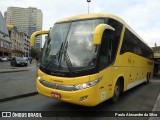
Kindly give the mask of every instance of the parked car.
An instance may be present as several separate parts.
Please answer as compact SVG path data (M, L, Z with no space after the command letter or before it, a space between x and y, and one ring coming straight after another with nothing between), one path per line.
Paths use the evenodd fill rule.
M4 61L8 61L8 58L6 57L1 57L1 61L6 62Z
M22 57L13 57L10 62L11 66L15 66L13 67L20 66L28 66L28 62Z
M28 57L22 57L27 61L28 61Z
M8 57L8 60L11 61L12 57Z

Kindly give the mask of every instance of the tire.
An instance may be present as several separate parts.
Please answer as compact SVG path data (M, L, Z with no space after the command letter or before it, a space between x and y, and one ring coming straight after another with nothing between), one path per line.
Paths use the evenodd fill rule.
M121 92L121 85L119 79L116 83L114 91L114 94L112 98L111 97L111 102L114 103L116 103L119 99Z
M150 74L148 72L146 78L146 83L148 84L150 81Z

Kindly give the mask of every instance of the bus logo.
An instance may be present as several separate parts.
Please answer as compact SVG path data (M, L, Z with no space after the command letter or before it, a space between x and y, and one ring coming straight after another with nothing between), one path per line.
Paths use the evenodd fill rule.
M61 73L57 73L51 72L52 75L61 76L65 76L65 74Z

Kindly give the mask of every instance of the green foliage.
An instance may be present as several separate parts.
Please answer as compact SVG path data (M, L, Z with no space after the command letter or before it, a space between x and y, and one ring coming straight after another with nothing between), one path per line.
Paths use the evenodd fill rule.
M41 49L32 47L31 50L31 56L32 58L36 58L38 56L40 59L41 55Z

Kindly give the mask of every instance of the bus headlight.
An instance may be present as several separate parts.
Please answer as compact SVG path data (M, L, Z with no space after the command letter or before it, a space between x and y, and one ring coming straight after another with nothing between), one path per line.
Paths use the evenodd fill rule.
M41 77L39 75L37 79L40 80L41 80Z
M85 83L74 85L77 90L80 90L91 87L95 85L101 80L102 80L102 77L99 77L99 78L93 81Z

